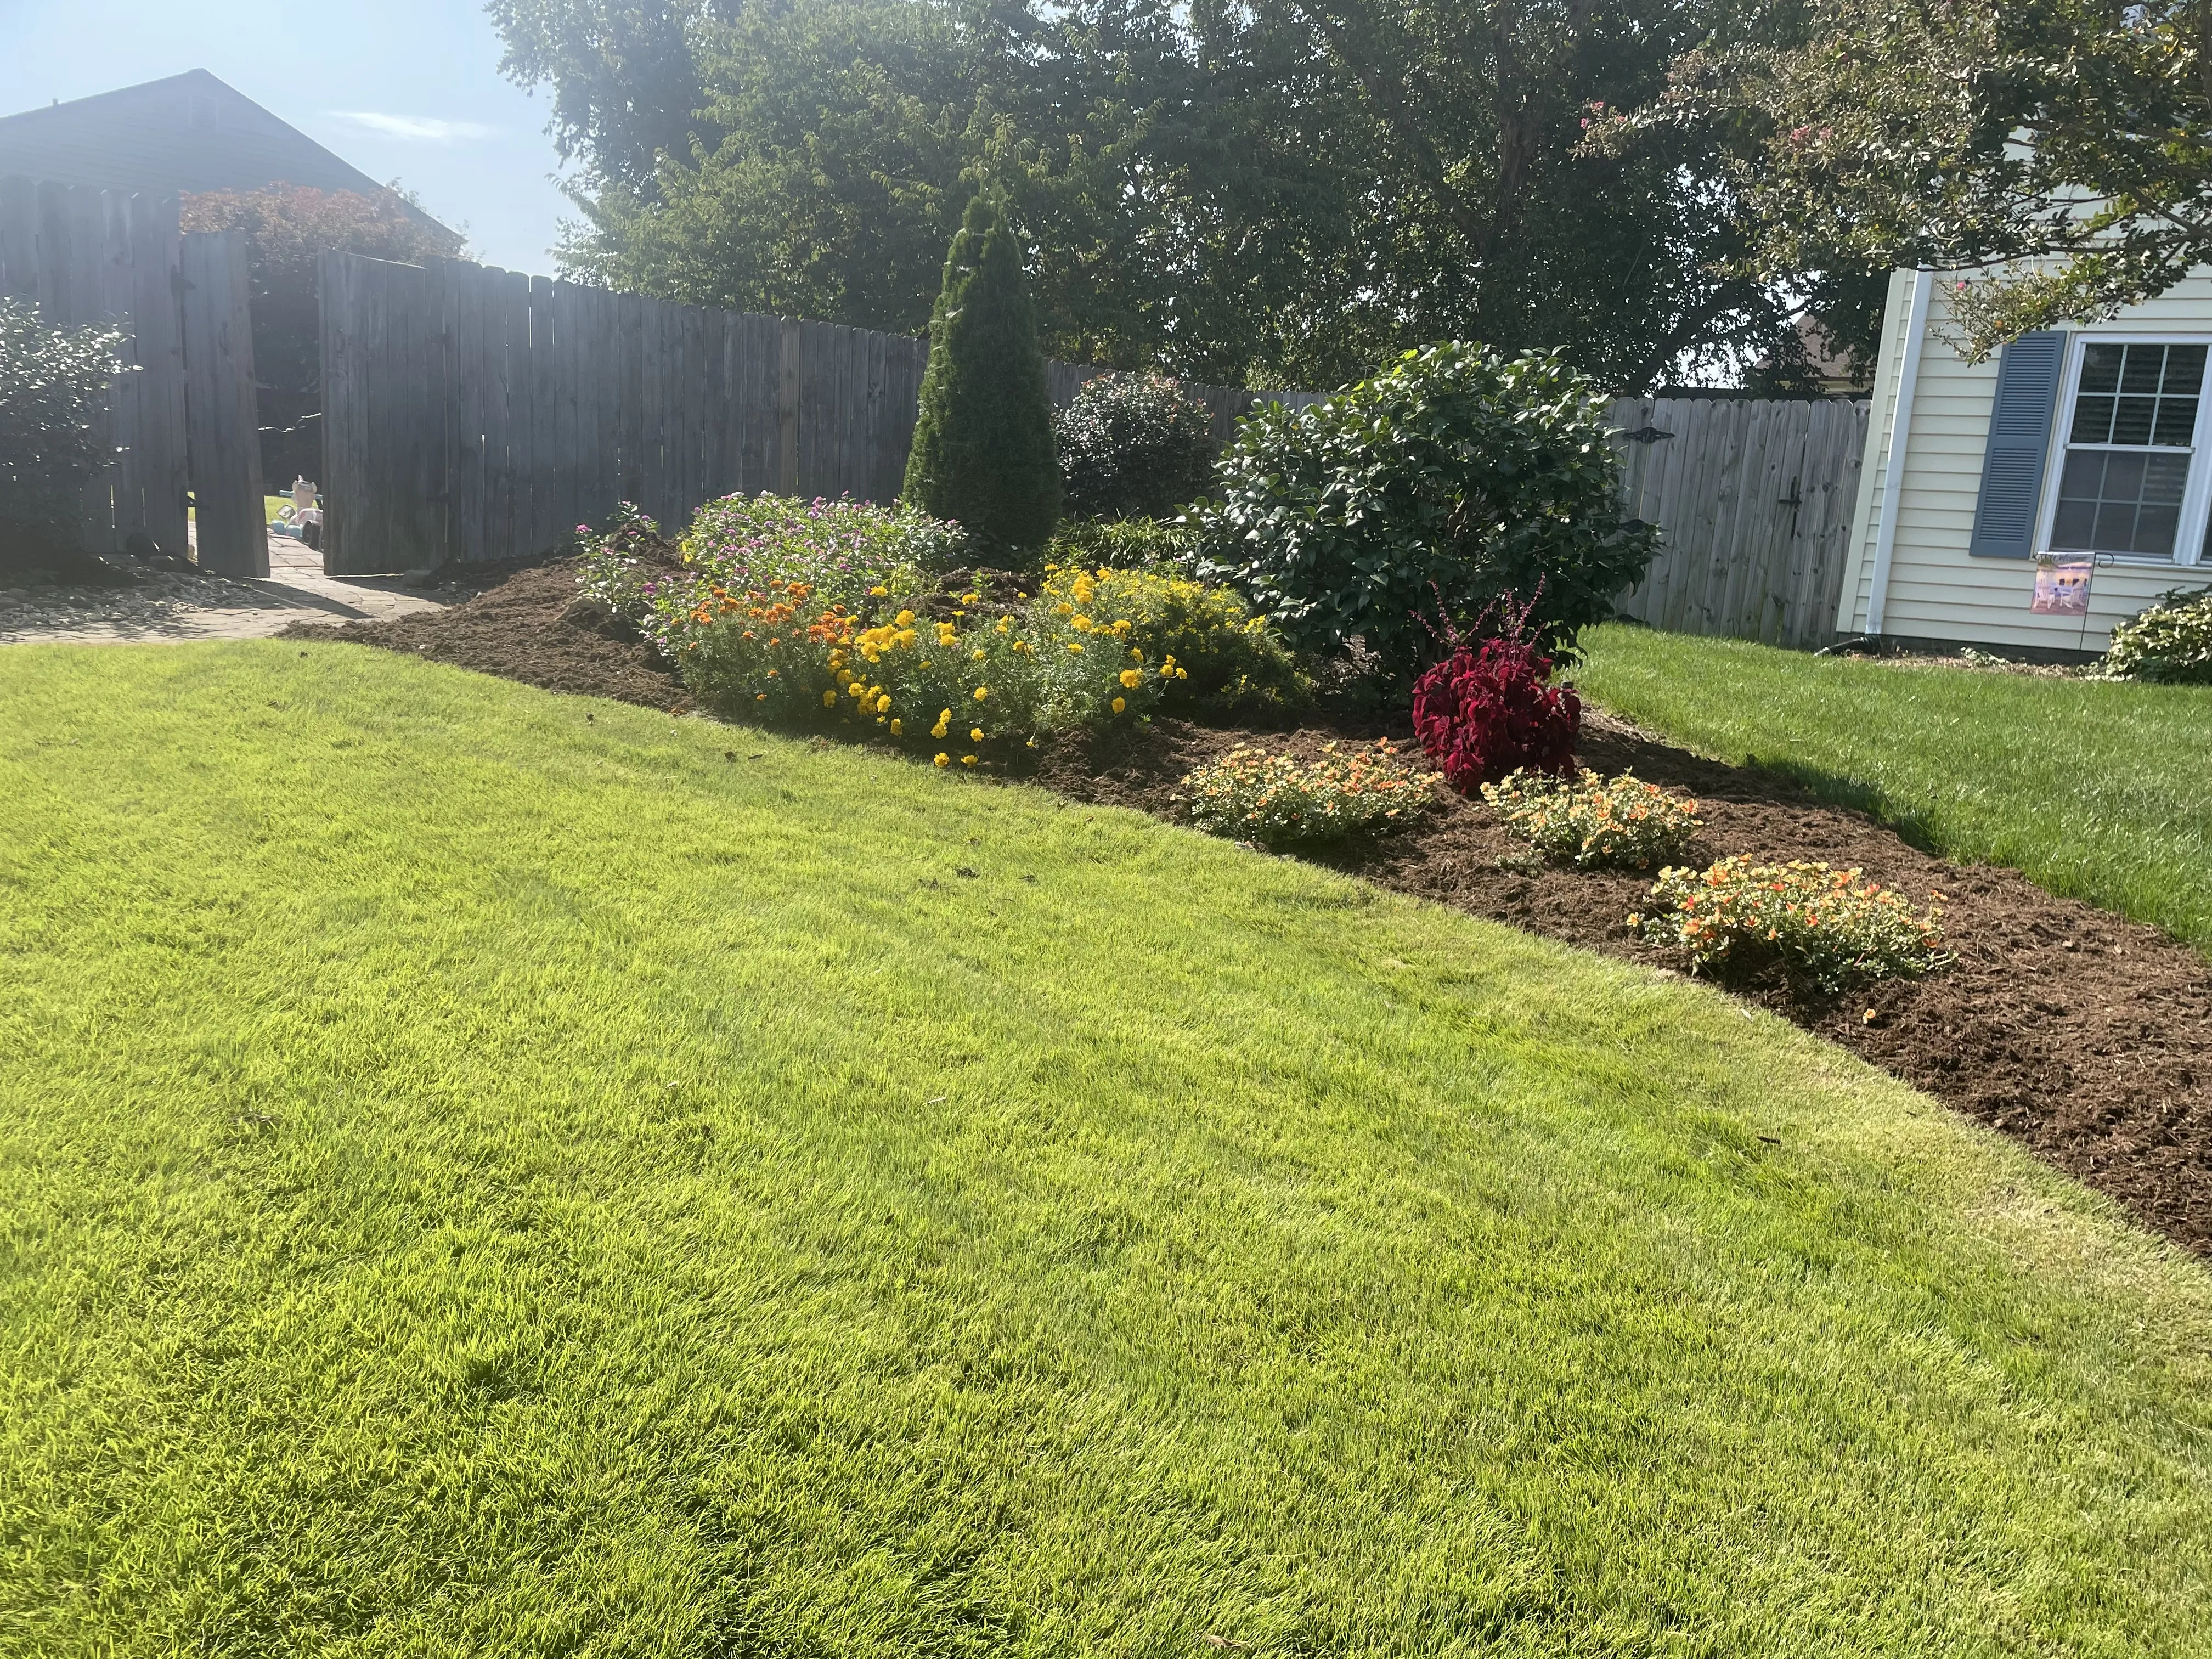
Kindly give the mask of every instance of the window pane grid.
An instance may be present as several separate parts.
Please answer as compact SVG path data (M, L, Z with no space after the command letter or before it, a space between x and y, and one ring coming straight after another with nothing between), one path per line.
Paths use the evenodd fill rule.
M2206 366L2207 345L2093 342L2084 348L2051 540L2055 550L2108 552L2171 558L2190 473L2195 427Z

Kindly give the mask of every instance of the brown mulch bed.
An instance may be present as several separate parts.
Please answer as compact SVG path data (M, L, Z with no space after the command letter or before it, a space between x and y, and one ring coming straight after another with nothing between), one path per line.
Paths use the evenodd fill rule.
M1922 852L1863 813L1827 805L1771 773L1706 761L1596 712L1585 722L1583 763L1607 775L1622 769L1696 796L1706 825L1689 863L1747 851L1775 862L1799 857L1853 866L1915 898L1942 890L1954 966L1926 980L1887 981L1842 997L1821 997L1771 973L1731 988L2031 1147L2182 1245L2212 1255L2212 962L2157 930L2045 892L2009 869L1955 866ZM1581 871L1533 859L1486 809L1439 792L1440 805L1407 829L1324 854L1322 861L1378 884L1616 957L1665 963L1631 936L1622 919L1646 896L1650 874ZM565 564L525 571L462 605L386 622L313 629L561 690L596 694L672 711L690 706L679 684L621 627L575 605L573 569ZM1146 728L1048 751L1033 778L1068 797L1174 816L1179 781L1195 764L1244 741L1310 756L1327 741L1410 738L1410 730L1335 721L1263 734L1160 719Z

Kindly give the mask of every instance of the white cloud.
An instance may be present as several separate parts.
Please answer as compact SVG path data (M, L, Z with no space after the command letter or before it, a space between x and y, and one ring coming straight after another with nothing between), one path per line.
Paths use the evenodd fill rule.
M408 141L445 144L491 137L494 129L478 123L404 116L380 112L332 111L330 115L382 136Z

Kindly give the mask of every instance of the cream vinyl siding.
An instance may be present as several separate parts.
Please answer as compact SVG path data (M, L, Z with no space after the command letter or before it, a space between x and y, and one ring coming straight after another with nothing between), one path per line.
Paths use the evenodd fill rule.
M1863 631L1870 600L1872 553L1889 475L1888 450L1902 448L1901 489L1882 633L1994 645L2104 648L2111 629L2168 589L2212 586L2212 564L2103 562L2094 570L2088 618L2037 616L2028 611L2035 571L2033 561L1970 557L1966 551L1978 497L1985 440L1997 376L1996 359L1970 366L1946 338L1948 276L1936 279L1906 441L1896 447L1886 430L1894 414L1904 341L1890 337L1910 307L1911 275L1893 276L1858 514L1854 523L1855 570L1847 577L1838 625L1846 632ZM2130 308L2106 323L2066 325L2069 339L2144 333L2212 339L2212 277L2199 272L2155 301ZM2054 447L2063 440L2069 412L2063 402L2054 422Z

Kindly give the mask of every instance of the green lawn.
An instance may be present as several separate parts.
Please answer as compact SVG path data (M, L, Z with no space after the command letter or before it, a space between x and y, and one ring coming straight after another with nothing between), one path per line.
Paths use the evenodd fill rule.
M1710 992L1132 817L890 760L529 690L356 647L252 644L0 651L0 1645L7 1655L1210 1655L1209 1633L1269 1655L2184 1655L2212 1629L2212 1279L2080 1188L1830 1047Z
M2212 688L2120 684L1819 658L1742 641L1675 635L1616 624L1588 633L1574 681L1607 708L1696 750L1736 763L1750 760L1801 779L1828 799L1875 811L1921 843L1958 860L2016 866L2048 890L2135 916L2212 951Z

